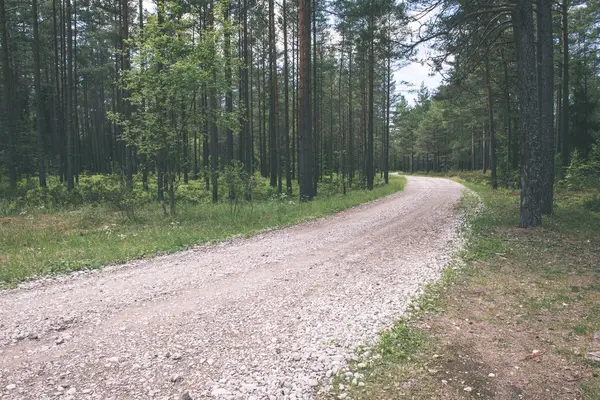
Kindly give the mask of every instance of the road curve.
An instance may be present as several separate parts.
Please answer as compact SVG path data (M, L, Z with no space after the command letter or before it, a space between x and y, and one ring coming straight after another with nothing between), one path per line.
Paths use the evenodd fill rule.
M339 214L248 238L196 247L188 251L94 271L35 281L10 290L0 291L0 399L179 399L187 391L193 400L207 398L264 399L306 399L314 397L314 387L342 368L356 346L373 341L380 330L388 326L403 313L410 298L420 291L424 283L437 277L459 242L457 230L461 219L456 207L464 188L456 182L438 178L410 177L404 191L386 198Z

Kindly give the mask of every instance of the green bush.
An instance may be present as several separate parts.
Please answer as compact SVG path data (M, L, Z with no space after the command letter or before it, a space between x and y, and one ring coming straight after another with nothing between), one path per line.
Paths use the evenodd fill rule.
M600 186L600 150L599 145L595 144L587 160L583 160L578 151L574 150L571 155L571 160L569 165L565 170L564 179L559 183L571 190L578 190L587 187L596 187Z

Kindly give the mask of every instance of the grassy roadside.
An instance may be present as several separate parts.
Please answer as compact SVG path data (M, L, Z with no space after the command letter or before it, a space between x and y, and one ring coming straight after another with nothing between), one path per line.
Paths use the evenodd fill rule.
M196 244L221 240L235 236L245 236L264 229L290 225L306 220L330 214L383 197L403 189L406 179L402 177L392 176L388 185L378 187L371 191L358 190L349 192L347 196L339 194L318 198L311 202L300 203L296 200L264 201L241 205L234 209L230 204L202 205L178 204L178 214L172 218L164 217L158 205L148 205L136 210L134 220L103 206L87 206L68 211L0 217L0 286L19 282L31 277L100 267L104 265L157 254L177 251Z
M600 330L600 213L598 209L598 192L557 192L556 215L544 220L544 229L526 230L518 229L518 193L505 190L494 192L486 185L465 183L482 197L486 208L472 219L468 245L458 259L462 266L458 271L448 269L443 279L427 288L426 293L414 302L411 315L383 334L370 361L351 366L362 374L364 386L353 385L339 378L328 398L376 399L600 399L600 363L587 361L585 356L594 332ZM344 385L344 391L337 390L340 382Z

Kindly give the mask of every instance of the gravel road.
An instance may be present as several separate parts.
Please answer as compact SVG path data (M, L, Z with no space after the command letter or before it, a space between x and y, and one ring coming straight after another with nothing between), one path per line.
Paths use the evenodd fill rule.
M390 197L328 217L248 238L197 247L187 251L93 271L37 280L0 293L0 399L190 399L219 398L246 399L313 399L317 387L328 384L331 376L344 371L345 361L352 357L357 346L374 342L379 332L403 314L411 297L419 293L425 282L437 278L460 242L458 228L462 219L456 208L464 187L446 179L409 177L405 190ZM354 384L362 384L358 373Z

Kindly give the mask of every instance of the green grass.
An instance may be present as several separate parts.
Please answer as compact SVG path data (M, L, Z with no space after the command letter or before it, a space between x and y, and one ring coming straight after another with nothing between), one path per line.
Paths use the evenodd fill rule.
M397 398L432 399L503 398L513 398L514 393L523 393L524 398L544 398L549 390L561 398L565 386L584 399L600 400L599 365L592 365L583 358L594 331L600 330L600 214L597 210L598 191L592 189L574 192L559 188L556 194L555 214L544 218L542 229L525 230L519 228L519 191L503 189L493 190L479 171L446 176L464 184L478 194L485 205L483 211L469 218L470 228L467 232L467 244L443 275L441 280L426 287L424 294L414 300L407 315L390 330L383 332L377 344L367 350L378 356L367 362L363 360L364 387L348 386L348 399L393 399ZM533 349L541 349L545 352L541 362L521 361ZM473 208L476 202L465 195L461 207ZM563 377L565 370L578 372L577 378ZM519 379L514 378L514 365L520 365ZM329 398L336 398L339 393L336 384ZM488 378L489 371L498 371L495 378ZM465 386L473 387L473 392L465 392ZM517 388L519 380L529 382Z
M100 267L108 264L180 250L196 244L218 241L237 236L247 236L264 229L281 227L330 214L392 194L403 189L406 179L402 177L392 176L388 185L376 187L373 191L353 190L346 195L338 194L323 195L310 202L299 203L297 199L262 201L240 204L234 209L229 203L211 204L191 204L182 202L177 205L177 216L164 218L160 206L153 204L141 206L135 211L135 218L128 218L106 206L85 206L64 211L31 213L0 218L0 284L14 284L32 277Z

